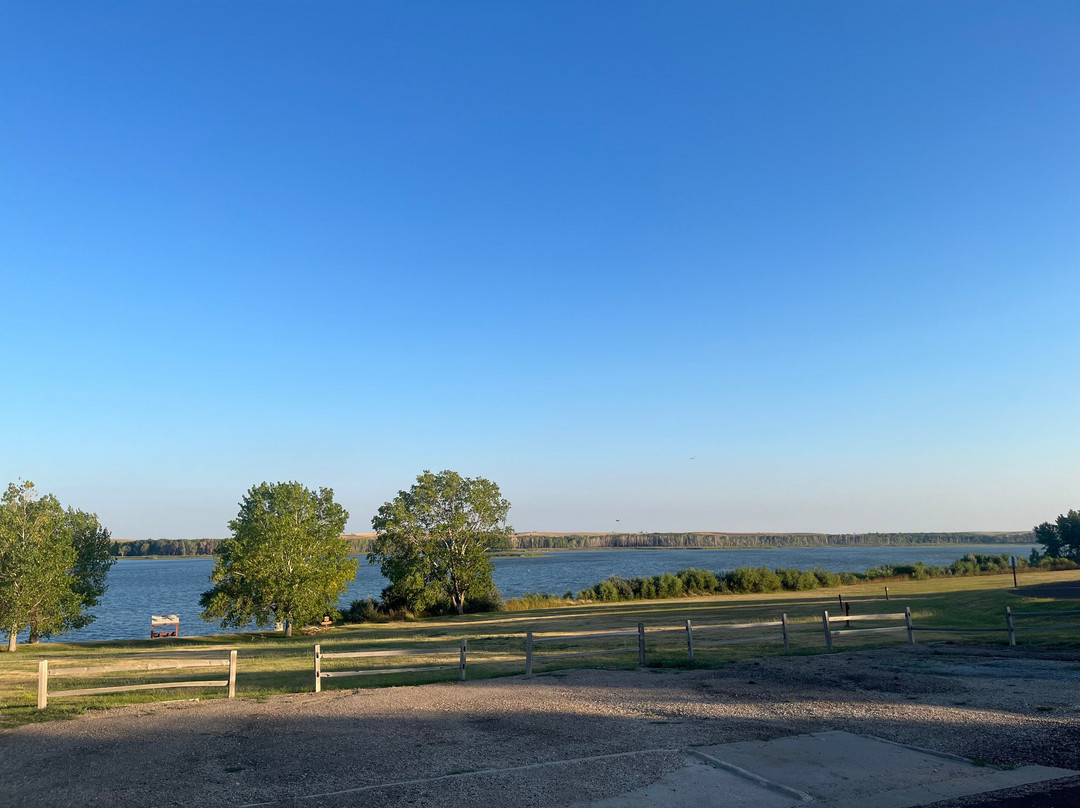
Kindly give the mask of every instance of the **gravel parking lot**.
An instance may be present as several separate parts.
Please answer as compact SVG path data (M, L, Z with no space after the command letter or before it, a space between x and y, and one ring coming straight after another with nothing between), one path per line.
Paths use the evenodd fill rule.
M696 746L834 730L870 735L1000 765L1038 764L1080 769L1080 653L934 645L828 655L768 658L732 664L720 670L580 670L494 680L277 697L261 701L243 699L131 706L60 722L21 727L0 736L0 804L7 806L247 805L252 804L460 806L476 804L554 806L605 798L647 785L683 764L682 750Z

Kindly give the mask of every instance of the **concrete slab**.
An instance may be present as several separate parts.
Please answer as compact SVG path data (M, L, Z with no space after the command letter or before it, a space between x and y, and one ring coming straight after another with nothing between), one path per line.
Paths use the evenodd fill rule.
M876 808L904 808L1026 784L1072 776L1078 773L1069 770L1037 766L1005 770L990 766L981 766L959 757L909 747L883 740L844 732L823 732L764 741L746 742L706 747L696 750L731 770L743 770L761 782L806 793L821 808L851 808L872 805Z
M569 808L701 808L729 806L744 806L756 808L792 808L807 805L805 800L793 797L764 786L755 781L707 763L688 754L686 766L668 774L650 786L594 802L579 803Z

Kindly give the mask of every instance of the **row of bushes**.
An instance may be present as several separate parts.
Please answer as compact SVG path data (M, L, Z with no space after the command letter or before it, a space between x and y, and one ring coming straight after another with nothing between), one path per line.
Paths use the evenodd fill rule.
M503 601L496 590L484 599L470 603L466 611L477 612L507 610L513 611L564 606L576 603L613 602L713 595L802 591L850 585L865 582L1008 573L1011 569L1009 555L968 554L947 566L932 566L922 563L879 566L860 573L848 572L836 573L819 568L804 571L792 568L743 567L721 574L694 568L648 577L624 578L614 575L575 595L569 591L561 596L545 593L527 593L519 598ZM410 616L399 608L369 598L355 601L341 614L346 622L368 622ZM1045 558L1034 552L1028 560L1018 559L1018 569L1066 570L1080 568L1077 563L1066 559Z

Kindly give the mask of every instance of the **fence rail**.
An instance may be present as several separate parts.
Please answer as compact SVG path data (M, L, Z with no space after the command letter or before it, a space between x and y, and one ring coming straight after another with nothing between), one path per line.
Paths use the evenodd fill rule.
M552 653L538 655L534 654L534 645L539 643L556 642L564 642L576 640L589 640L615 637L638 636L637 650L639 667L645 667L645 631L643 623L639 623L636 630L623 630L582 634L569 633L565 634L536 636L531 630L526 633L525 676L533 676L534 657L542 661L563 658L608 655L632 652L632 648L602 649L589 651Z
M169 659L136 660L92 667L50 668L48 659L39 660L38 672L37 705L38 710L47 708L49 698L91 695L143 690L181 688L228 687L228 698L234 698L235 692L237 651L230 649L228 658L194 658L190 657ZM83 688L49 692L49 679L88 677L111 673L170 670L214 667L228 667L228 677L222 680L176 681Z
M323 652L320 644L314 644L314 692L322 692L322 679L413 672L420 672L446 670L455 668L459 669L459 681L465 681L467 662L467 639L461 639L457 647L432 649L424 648L383 649L363 651ZM322 671L322 661L328 659L405 657L428 656L448 656L456 653L460 655L457 665L431 665L343 671Z

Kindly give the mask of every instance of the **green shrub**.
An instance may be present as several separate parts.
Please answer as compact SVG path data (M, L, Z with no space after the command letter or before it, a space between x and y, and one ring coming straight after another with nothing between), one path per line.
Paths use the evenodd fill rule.
M820 587L830 588L839 587L842 583L841 575L819 568L815 568L810 571L816 578Z
M763 566L758 568L741 567L727 574L726 579L731 591L738 593L765 593L778 591L782 590L782 583L776 573Z

